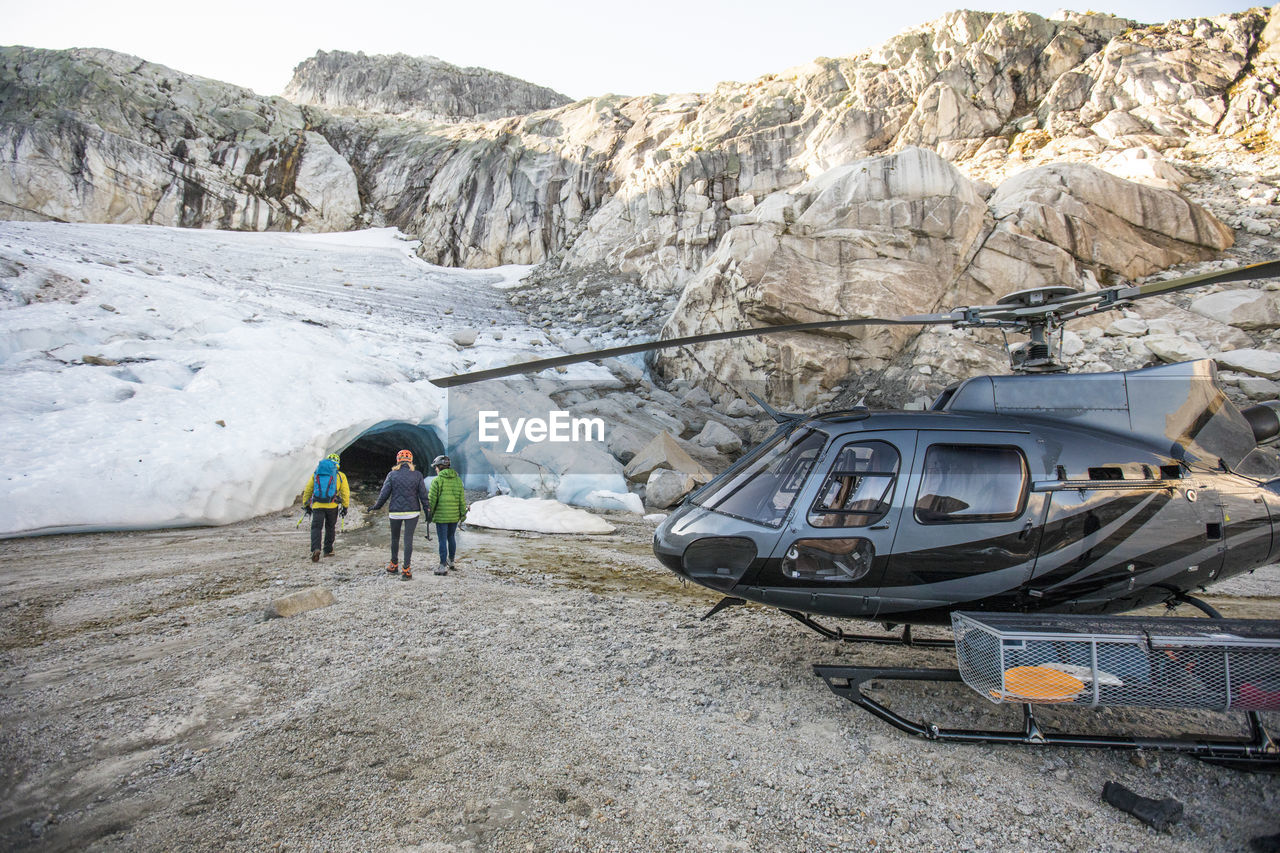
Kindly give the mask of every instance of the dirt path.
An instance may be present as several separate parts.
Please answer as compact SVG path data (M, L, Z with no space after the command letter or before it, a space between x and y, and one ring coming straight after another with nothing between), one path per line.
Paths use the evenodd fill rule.
M385 575L385 517L340 535L337 556L312 565L294 515L279 514L224 528L54 537L0 542L0 842L6 849L589 850L1243 850L1251 836L1280 832L1280 778L1243 775L1182 757L954 746L912 740L835 698L809 670L812 663L865 661L942 666L947 654L879 648L836 648L772 611L740 607L705 623L698 619L717 598L659 568L649 552L650 525L618 515L619 533L598 538L468 532L459 571L402 582ZM1103 782L1114 779L1147 796L1176 796L1188 814L1169 834L1157 834L1099 801ZM965 689L937 687L906 696L949 724L1008 724L1014 719ZM338 604L287 619L263 619L269 600L312 584L333 589ZM1275 578L1256 576L1242 588L1255 598L1213 598L1225 614L1280 617ZM1168 723L1157 716L1102 711L1093 724ZM418 537L419 567L429 567L435 544ZM1236 719L1206 714L1201 724L1235 726Z

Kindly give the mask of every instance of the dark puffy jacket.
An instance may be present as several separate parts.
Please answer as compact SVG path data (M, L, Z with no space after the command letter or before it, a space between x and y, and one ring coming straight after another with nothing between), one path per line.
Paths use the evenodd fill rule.
M426 511L428 506L428 494L423 474L406 466L392 469L385 480L376 503L370 509L378 510L390 499L389 512L411 512Z

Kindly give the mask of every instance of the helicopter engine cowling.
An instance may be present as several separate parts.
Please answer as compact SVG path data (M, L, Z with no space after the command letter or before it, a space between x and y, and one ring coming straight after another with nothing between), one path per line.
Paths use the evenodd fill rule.
M1248 421L1258 444L1268 444L1280 437L1280 401L1269 401L1243 410L1242 413Z

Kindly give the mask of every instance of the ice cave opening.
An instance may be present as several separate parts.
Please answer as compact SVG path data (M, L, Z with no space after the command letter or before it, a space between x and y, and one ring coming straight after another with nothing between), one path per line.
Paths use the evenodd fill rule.
M415 469L431 475L430 463L435 457L445 452L444 445L434 429L401 421L385 421L370 428L340 452L342 470L347 476L352 489L365 497L371 492L375 498L387 474L396 463L396 454L404 448L412 452Z

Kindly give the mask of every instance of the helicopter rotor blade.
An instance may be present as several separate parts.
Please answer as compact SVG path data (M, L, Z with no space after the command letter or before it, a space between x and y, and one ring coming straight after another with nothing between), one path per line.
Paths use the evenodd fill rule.
M952 313L964 315L960 326L1001 326L1024 327L1053 318L1052 325L1056 327L1068 321L1122 307L1137 299L1163 295L1210 284L1280 277L1280 261L1268 261L1240 267L1136 285L1119 285L1092 291L1076 291L1050 297L1033 304L1019 304L1015 303L966 307Z
M880 318L861 318L812 322L742 329L646 342L513 364L507 366L430 379L435 386L446 388L521 374L536 373L547 369L632 354L755 335L768 335L792 332L814 331L845 327L885 325L952 325L960 319L956 312L945 314L910 315L894 319Z
M1056 315L1060 322L1117 308L1134 300L1171 293L1207 284L1280 277L1280 259L1224 270L1137 285L1115 286L1094 291L1070 293L1048 298L1035 305L1003 304L957 308L946 314L909 315L898 318L862 318L811 322L741 329L653 341L549 358L431 379L431 384L445 388L626 355L749 336L824 330L846 327L885 325L1005 326L1025 329L1045 321L1046 316Z
M1161 295L1207 284L1273 278L1280 277L1280 260L1273 260L1224 270L1119 288L1116 299L1131 300Z

